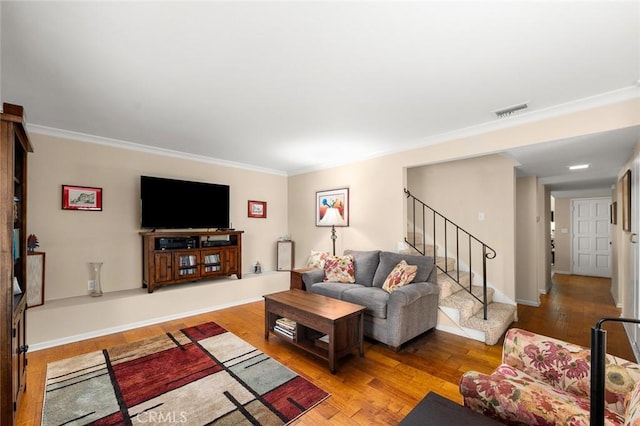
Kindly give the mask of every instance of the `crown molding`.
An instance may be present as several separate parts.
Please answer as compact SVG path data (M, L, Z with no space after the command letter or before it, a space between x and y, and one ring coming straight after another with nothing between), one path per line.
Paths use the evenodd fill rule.
M399 149L380 152L354 159L352 156L349 161L338 163L334 162L309 168L301 169L288 174L291 175L308 173L373 158L400 153L433 145L476 136L496 131L519 126L552 118L636 99L640 99L640 79L635 85L585 98L536 110L532 109L503 118L495 118L490 121L418 140Z
M432 136L418 140L399 149L387 150L360 156L351 156L348 160L328 163L287 172L280 170L259 167L237 162L228 161L211 157L151 146L93 135L32 124L27 124L27 129L31 132L61 138L154 154L258 172L283 176L289 176L303 174L327 169L373 158L400 153L427 146L475 136L582 111L635 99L640 99L640 79L635 85L585 98L537 110L533 109L504 118L498 118L476 125Z
M247 170L262 173L284 176L288 174L280 170L259 167L237 162L229 161L201 155L187 153L179 151L108 138L77 132L65 130L44 126L31 124L27 124L27 128L29 132L60 138L124 149L187 160L216 165Z

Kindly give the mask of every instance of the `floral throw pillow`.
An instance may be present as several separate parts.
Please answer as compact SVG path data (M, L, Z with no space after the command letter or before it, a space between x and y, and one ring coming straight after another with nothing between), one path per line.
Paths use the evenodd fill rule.
M411 282L417 274L418 265L408 265L406 261L402 260L394 267L385 280L383 284L382 289L390 293L391 293L400 287Z
M308 259L306 267L312 268L323 269L326 257L330 254L327 252L314 251L312 250Z
M325 258L324 267L325 274L324 281L326 282L355 283L355 275L354 260L352 255L347 255L345 256L328 256Z

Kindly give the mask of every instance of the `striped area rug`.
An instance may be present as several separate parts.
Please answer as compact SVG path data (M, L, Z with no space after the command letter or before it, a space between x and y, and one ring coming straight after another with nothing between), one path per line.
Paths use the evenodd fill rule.
M210 322L153 338L86 354L48 364L42 424L46 426L61 425L122 425L145 424L223 425L249 424L278 425L289 423L328 397L327 393L215 323Z

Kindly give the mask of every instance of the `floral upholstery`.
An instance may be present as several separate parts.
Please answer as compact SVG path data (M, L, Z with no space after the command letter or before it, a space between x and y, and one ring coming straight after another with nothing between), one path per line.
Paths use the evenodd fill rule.
M355 277L354 260L352 255L346 255L344 256L327 256L325 259L324 268L325 274L324 281L343 283L355 283Z
M306 266L309 268L324 269L325 260L330 254L327 252L315 251L311 250Z
M402 259L388 275L383 284L382 289L390 293L402 286L411 282L415 277L418 269L417 265L408 265L406 261Z
M508 424L553 425L557 424L578 425L589 425L590 397L590 349L519 329L509 329L504 341L501 365L490 375L473 372L464 373L460 381L460 390L466 406ZM630 424L640 425L640 365L612 356L607 354L605 388L605 424L613 425ZM635 423L630 423L631 417L636 418Z

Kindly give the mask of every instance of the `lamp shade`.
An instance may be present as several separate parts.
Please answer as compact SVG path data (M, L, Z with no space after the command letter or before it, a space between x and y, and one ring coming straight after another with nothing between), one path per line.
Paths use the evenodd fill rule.
M320 221L320 225L329 226L345 226L346 222L342 216L338 208L331 207L326 210L324 215Z

